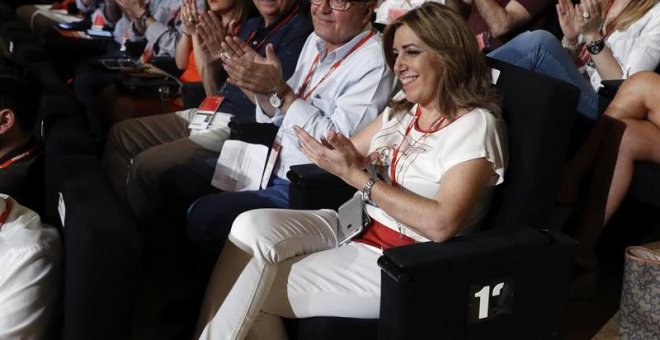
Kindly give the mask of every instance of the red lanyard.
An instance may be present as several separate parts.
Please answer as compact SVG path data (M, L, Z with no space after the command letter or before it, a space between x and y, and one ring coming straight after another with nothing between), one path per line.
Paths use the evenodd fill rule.
M344 57L334 63L321 79L317 83L309 92L305 93L310 81L312 76L316 70L317 65L320 59L320 53L318 53L313 62L298 92L298 97L306 101L322 82L324 82L330 74L334 72L340 66L342 62L356 50L366 43L369 38L375 34L375 30L373 28L369 33L364 36L356 45L352 47Z
M0 165L0 169L5 169L10 166L14 163L28 156L34 152L37 148L39 146L35 144L32 148L16 156L15 156L1 164Z
M12 209L12 202L11 200L3 199L4 200L6 205L5 209L1 215L0 216L0 229L2 229Z
M390 168L390 182L393 187L397 187L396 178L396 167L399 160L400 150L403 144L407 142L408 136L413 127L416 125L421 115L421 109L418 104L414 117L409 124L407 128L404 136L400 144L395 148L393 152L392 157ZM429 130L424 132L424 133L418 140L425 138L429 134L438 131L439 129L433 129L441 123L447 117L443 115L431 125Z
M295 7L291 10L289 14L277 23L259 43L252 48L257 51L265 42L283 26L293 19L294 16L298 13L300 8L298 4L295 4ZM254 39L257 32L253 31L250 35L247 40L249 44L253 44L252 40Z

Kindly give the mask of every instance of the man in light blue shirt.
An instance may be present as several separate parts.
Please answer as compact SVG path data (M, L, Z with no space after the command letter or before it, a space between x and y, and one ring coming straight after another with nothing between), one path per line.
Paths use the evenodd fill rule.
M300 149L292 128L299 125L318 139L333 130L351 137L376 117L385 106L393 88L394 78L385 61L380 34L371 28L369 21L375 5L375 1L357 2L338 0L312 0L311 7L314 31L305 43L293 75L285 82L279 70L279 62L271 50L265 58L254 58L247 52L244 58L236 49L228 49L223 58L230 81L240 87L257 104L256 117L258 122L271 122L280 127L278 140L281 148L266 189L240 192L220 192L210 187L215 161L175 167L163 176L161 187L168 198L186 197L194 201L194 193L216 191L197 200L190 208L186 223L188 235L193 244L215 257L222 248L235 217L242 212L258 208L287 208L289 203L286 173L292 165L311 163ZM232 69L243 69L240 75Z

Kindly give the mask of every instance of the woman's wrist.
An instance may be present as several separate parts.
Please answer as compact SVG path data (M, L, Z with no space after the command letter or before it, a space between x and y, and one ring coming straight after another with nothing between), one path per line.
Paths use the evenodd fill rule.
M597 41L603 38L600 32L591 32L583 34L583 35L585 43L590 43L596 41Z
M561 41L563 47L576 46L580 43L579 42L578 37L570 38L565 35L564 35Z
M348 184L352 186L358 190L362 190L371 178L369 174L363 170L353 169L348 176L346 176L345 180Z
M575 54L578 50L580 46L581 45L579 40L577 39L572 40L565 37L563 37L561 43L562 43L562 47L568 51L572 54Z

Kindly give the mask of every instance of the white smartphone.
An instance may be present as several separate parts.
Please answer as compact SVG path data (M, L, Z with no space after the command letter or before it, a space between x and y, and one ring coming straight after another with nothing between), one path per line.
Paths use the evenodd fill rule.
M361 233L364 228L368 225L370 221L369 217L364 208L364 202L363 202L360 194L356 194L346 202L341 205L338 209L339 224L337 232L337 236L339 247L345 244L353 238Z
M87 35L97 38L111 38L113 37L113 33L110 31L95 29L87 29L86 31Z

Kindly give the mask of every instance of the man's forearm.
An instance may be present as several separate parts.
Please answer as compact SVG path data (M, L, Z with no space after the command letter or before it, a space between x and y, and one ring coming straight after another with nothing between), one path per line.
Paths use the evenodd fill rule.
M506 35L512 31L513 26L513 20L502 5L501 5L494 0L473 0L479 13L489 28L490 32L494 37L498 37Z

